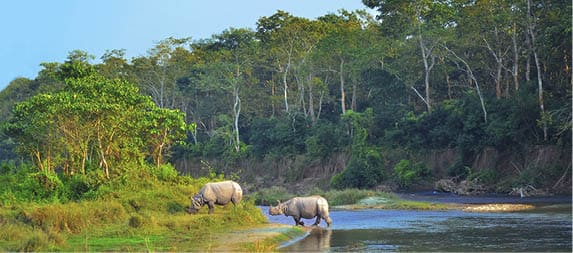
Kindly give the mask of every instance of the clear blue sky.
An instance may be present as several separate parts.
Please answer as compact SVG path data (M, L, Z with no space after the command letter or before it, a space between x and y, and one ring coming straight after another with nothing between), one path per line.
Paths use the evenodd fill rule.
M5 88L16 77L35 78L40 68L39 64L43 62L63 62L70 51L77 49L85 51L96 56L95 64L106 50L125 49L129 58L148 54L147 50L153 47L155 43L170 36L178 38L190 37L194 40L208 38L231 27L240 28L255 28L257 20L263 16L270 16L278 10L285 10L293 15L312 19L330 13L337 13L339 9L353 10L366 8L360 0L225 0L221 1L205 0L31 0L7 0L0 4L0 84L0 90Z

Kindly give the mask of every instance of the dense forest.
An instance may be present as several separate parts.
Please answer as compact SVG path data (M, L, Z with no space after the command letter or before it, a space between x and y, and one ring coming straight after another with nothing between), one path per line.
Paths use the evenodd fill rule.
M430 188L440 179L474 182L476 191L509 193L516 188L571 194L572 85L571 1L506 0L502 1L441 0L433 1L363 0L378 15L372 16L366 11L341 11L311 20L280 11L256 20L256 29L230 28L207 39L167 38L160 41L143 56L127 59L125 50L109 50L96 61L95 56L80 50L70 52L65 62L41 63L42 69L34 79L16 78L0 94L0 119L2 123L0 154L3 174L29 173L28 179L45 186L40 195L49 193L54 182L74 183L74 191L81 194L109 179L132 175L130 171L145 168L167 173L170 163L182 174L197 176L221 173L241 181L249 191L278 185L298 192L317 187L325 189L364 188L396 191Z

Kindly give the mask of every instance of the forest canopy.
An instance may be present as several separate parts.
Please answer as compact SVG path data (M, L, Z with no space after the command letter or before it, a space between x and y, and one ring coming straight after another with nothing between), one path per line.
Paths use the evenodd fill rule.
M34 79L17 78L0 95L0 117L4 124L0 155L3 160L30 161L40 171L54 171L66 176L99 171L107 178L120 175L126 170L147 163L158 167L170 161L181 172L188 172L184 161L193 161L192 167L200 167L206 161L216 162L222 171L237 173L248 181L247 161L267 161L302 157L305 162L285 168L268 168L269 174L286 176L284 182L301 180L308 167L342 154L349 157L343 168L338 168L329 185L338 188L371 188L392 180L405 189L421 178L470 177L477 157L488 147L507 154L523 154L532 147L554 146L561 160L546 166L511 166L496 164L486 170L493 184L549 186L570 173L572 105L571 44L571 1L423 1L363 0L366 6L375 10L376 17L364 11L341 11L311 20L280 11L256 21L256 29L230 28L207 39L167 38L160 41L143 56L126 59L124 50L108 50L96 64L92 55L80 50L72 51L65 62L41 63L43 68ZM438 150L455 150L455 163L437 172L421 154Z

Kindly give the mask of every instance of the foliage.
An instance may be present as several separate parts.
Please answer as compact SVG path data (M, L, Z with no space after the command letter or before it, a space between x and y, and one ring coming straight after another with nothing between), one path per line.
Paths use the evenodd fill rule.
M77 199L54 198L63 196L71 187L73 181L69 179L60 181L59 188L50 188L46 191L37 191L48 195L29 195L36 197L32 199L21 198L30 193L26 191L19 192L18 184L2 185L2 192L12 191L19 199L7 205L4 201L0 213L0 249L8 251L23 250L46 251L102 250L117 250L130 248L136 250L143 250L152 247L158 250L181 248L200 250L209 247L203 243L180 242L180 235L185 234L197 239L206 238L209 234L222 233L231 229L261 224L266 221L265 217L255 205L253 201L246 200L239 206L216 207L216 215L208 215L206 209L197 215L190 215L185 211L189 204L189 197L207 182L222 179L218 174L208 178L193 178L177 175L171 166L160 168L150 166L146 168L127 170L131 173L138 172L137 176L132 174L124 179L118 178L103 181L99 187L90 189L94 194L86 194ZM46 179L38 176L38 172L20 173L25 168L9 164L3 164L1 176L3 181L13 176L27 176L31 179ZM38 183L47 181L29 181L40 187ZM154 234L147 240L140 239ZM83 181L82 177L73 180ZM84 183L90 184L89 180Z
M315 19L297 17L283 11L258 19L256 29L230 28L207 39L165 38L152 47L147 55L127 59L124 49L107 51L101 58L101 63L93 64L94 56L80 50L72 51L64 61L42 63L36 78L16 78L0 95L0 118L2 122L0 153L2 160L32 162L38 171L55 172L65 186L70 179L76 192L84 192L84 183L93 188L109 178L118 177L147 162L159 167L169 162L176 165L202 160L221 161L221 171L234 172L251 161L304 157L308 162L290 170L268 168L284 175L297 174L342 152L350 158L343 171L332 179L332 186L369 188L391 179L392 165L403 159L422 160L410 155L445 150L456 150L457 160L447 174L464 178L470 175L472 162L485 148L494 147L500 152L518 155L528 148L540 145L557 145L565 155L557 167L567 168L571 152L571 18L569 1L545 1L528 7L526 2L488 1L423 1L363 0L364 5L376 11L376 17L364 11L331 13ZM386 157L381 150L403 150L401 157ZM67 178L59 174L84 174L88 179ZM519 176L505 173L507 183ZM185 166L186 172L202 165ZM74 200L82 194L65 194ZM536 173L550 168L531 168ZM539 72L535 65L534 58L539 61Z
M423 164L418 163L414 164L409 160L402 160L394 166L394 172L398 180L399 185L403 188L407 188L426 177L431 173Z
M117 168L129 163L143 161L146 155L151 156L158 167L161 163L163 155L172 143L182 138L185 131L185 125L182 114L175 110L157 108L148 97L140 95L136 86L120 80L110 80L97 75L86 76L86 77L66 79L66 88L62 91L52 94L48 93L40 94L20 103L15 106L13 118L5 126L6 132L20 144L17 150L23 155L31 157L40 171L51 174L57 169L63 170L65 174L80 173L86 175L89 161L98 161L106 177L110 177L110 168ZM116 175L121 171L111 171ZM147 151L147 146L152 151Z
M255 199L255 204L260 205L276 205L278 200L279 201L284 201L294 197L292 194L287 191L284 187L274 186L272 187L258 190L252 197Z
M367 143L368 131L372 123L373 111L370 108L363 113L349 111L344 115L346 120L349 122L351 130L353 134L352 139L352 156L345 169L340 173L334 176L331 181L331 185L336 189L351 188L370 188L375 186L383 180L384 176L382 155L377 147Z
M320 124L315 125L311 130L311 132L305 141L306 153L309 156L315 158L320 158L324 159L336 152L343 151L349 142L346 134L341 126L328 122L320 122Z

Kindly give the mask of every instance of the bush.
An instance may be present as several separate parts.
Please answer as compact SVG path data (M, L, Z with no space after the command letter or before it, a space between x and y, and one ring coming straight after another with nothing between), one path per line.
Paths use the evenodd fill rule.
M413 184L421 180L430 174L430 172L424 165L420 163L414 164L408 160L402 160L397 164L396 164L394 168L394 172L398 180L400 187L405 188L409 188Z
M359 188L360 189L373 187L377 185L384 179L383 162L381 154L375 148L363 148L364 153L358 153L353 150L353 155L348 163L347 167L341 172L332 177L330 185L336 189L355 188Z
M36 201L49 200L53 201L64 200L68 200L66 195L67 191L64 186L58 175L52 172L37 172L35 173L31 173L26 176L23 182L20 187L23 199L31 201Z
M163 164L159 167L154 167L153 172L156 177L160 180L170 182L175 181L178 175L178 171L170 164Z

